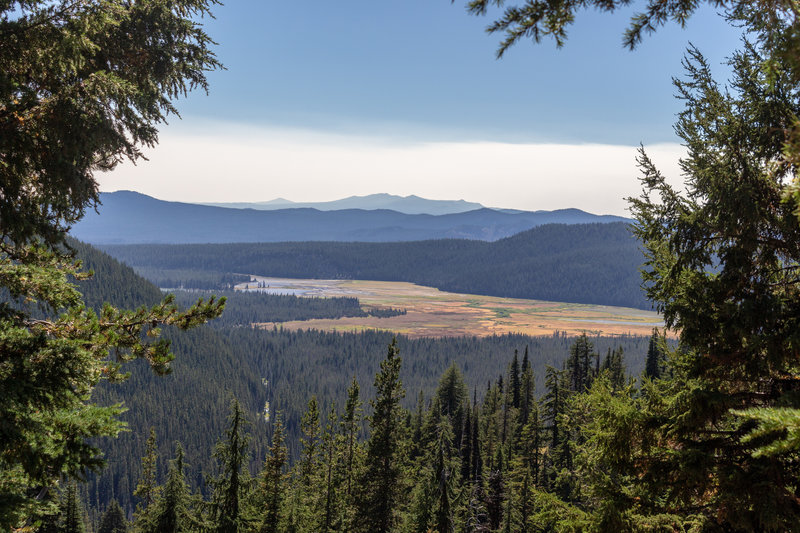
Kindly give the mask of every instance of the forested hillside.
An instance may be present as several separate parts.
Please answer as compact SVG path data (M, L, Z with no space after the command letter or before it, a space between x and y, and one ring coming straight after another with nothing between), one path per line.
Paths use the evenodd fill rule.
M156 271L160 279L169 278L168 270L194 270L300 278L337 279L361 279L414 282L448 291L545 300L650 308L643 295L638 271L644 259L626 223L606 224L545 225L493 243L457 239L395 243L336 243L324 242L193 245L142 245L101 247L107 252L144 273Z
M203 474L212 471L211 448L223 432L231 398L237 398L247 419L253 424L250 463L254 469L264 458L268 433L262 412L268 400L272 414L279 410L283 415L291 461L299 456L301 418L312 395L326 408L334 403L340 410L346 397L346 388L354 376L361 385L362 397L367 400L373 397L372 379L393 334L381 332L342 334L313 331L289 332L243 328L235 317L248 317L270 310L257 300L318 303L326 300L249 294L229 300L226 310L233 317L191 332L165 332L176 355L170 376L158 377L144 364L132 364L130 379L121 385L104 383L96 389L93 399L101 404L124 402L129 431L102 443L109 466L87 486L85 493L89 504L102 509L113 496L131 510L149 428L156 427L160 457L167 458L176 439L183 443L189 486L203 488ZM538 391L543 391L546 365L560 367L567 356L572 339L564 336L533 337L511 336L476 338L412 339L397 337L404 364L400 377L409 393L402 405L412 409L420 392L430 395L443 371L454 362L472 388L470 394L483 398L487 384L504 372L513 352L528 352ZM95 270L96 278L79 284L89 302L107 301L132 307L156 302L163 296L157 288L109 256L82 243L72 243L87 268ZM613 349L623 349L631 372L638 373L643 367L648 339L640 337L592 338L600 354ZM354 306L351 298L332 299L335 306ZM187 302L199 293L185 292L178 299ZM159 476L166 475L166 460L159 462Z

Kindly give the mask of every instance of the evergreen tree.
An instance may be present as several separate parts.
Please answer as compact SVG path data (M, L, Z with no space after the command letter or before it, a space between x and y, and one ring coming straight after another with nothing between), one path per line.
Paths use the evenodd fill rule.
M471 472L469 478L473 485L482 486L483 478L483 464L481 450L481 446L479 424L479 412L476 406L473 410L473 417L471 444L472 452L470 463Z
M509 383L511 394L511 405L515 408L520 408L521 388L521 383L519 363L517 350L515 350L514 355L509 372Z
M397 519L397 508L401 479L401 461L399 453L401 422L401 409L399 403L404 396L404 392L399 375L401 360L399 356L396 339L388 347L387 357L381 362L381 368L375 379L376 398L371 402L373 413L370 419L371 436L367 444L365 466L360 485L355 526L359 531L374 533L387 533L393 529Z
M348 395L342 420L342 431L345 441L344 461L345 463L345 479L346 493L349 498L353 493L353 480L355 476L355 462L358 451L358 434L362 412L361 405L362 403L359 396L359 386L358 382L354 376L351 384L347 392Z
M731 409L766 407L800 407L786 380L795 381L798 375L798 314L794 305L800 285L796 273L800 257L800 225L789 205L781 202L786 183L797 171L781 163L787 119L800 113L795 82L780 69L768 77L763 70L765 60L755 47L747 46L730 60L734 75L728 87L722 87L713 79L709 65L699 51L692 49L686 61L687 77L675 82L685 106L676 128L689 150L681 165L690 195L684 196L670 186L643 152L640 157L644 193L633 202L637 236L643 241L647 255L644 277L648 295L663 312L667 326L680 332L681 349L675 363L670 410L655 414L672 448L662 456L668 464L651 464L651 468L674 474L658 478L674 487L670 495L721 528L739 528L743 523L756 530L793 529L800 519L800 508L793 496L798 492L798 472L791 453L753 456L757 442L740 440L753 428L752 421L731 415Z
M167 341L157 338L163 325L191 328L219 315L224 303L213 299L180 313L169 296L160 305L127 312L107 306L97 311L87 308L73 281L89 277L64 244L67 232L100 197L95 172L112 169L125 159L135 161L142 156L142 149L157 144L158 127L175 108L175 100L194 88L207 88L206 72L220 66L211 49L212 43L199 20L208 13L213 0L188 0L171 7L155 1L76 2L71 0L28 0L0 4L3 45L0 49L0 132L0 291L7 295L0 304L0 412L3 452L0 456L0 530L9 531L45 509L41 494L53 489L60 479L79 476L99 468L103 462L95 443L99 437L116 436L123 428L120 405L99 406L91 403L92 392L101 381L117 382L127 378L121 365L134 359L146 360L158 373L167 373L172 356ZM13 301L33 303L30 307L18 308Z
M194 527L190 506L191 496L184 477L184 452L180 443L176 443L174 459L170 463L166 482L161 496L156 505L156 510L153 520L155 526L152 532L157 533L181 533L191 531Z
M112 499L112 500L102 517L96 533L126 533L128 525L122 509L116 499Z
M609 380L612 386L617 389L621 389L624 387L626 380L626 376L624 358L624 350L620 347L613 350L610 347L602 365L601 369L608 372Z
M458 458L453 447L453 435L449 419L443 416L436 428L436 439L432 448L433 482L434 508L432 514L432 530L438 533L454 533L456 526L457 496L456 491L459 468Z
M662 373L665 362L664 360L665 356L662 344L663 340L656 329L654 329L649 342L644 373L645 377L652 379L659 379L662 375Z
M534 409L536 401L535 396L535 377L529 362L528 353L528 347L526 346L523 358L520 382L520 407L521 415L520 422L522 426L527 423L532 409Z
M590 386L593 379L592 365L592 361L595 357L593 344L589 341L585 331L574 341L570 348L570 354L566 364L568 375L569 390L575 392L582 392Z
M78 494L77 485L74 481L67 485L66 493L63 500L61 514L61 531L64 533L86 533L86 527L84 521L84 510Z
M287 475L283 472L288 460L288 455L284 440L284 430L280 411L275 416L272 443L264 464L260 488L262 512L262 519L258 533L279 533L283 515L283 507L286 494L286 483Z
M486 498L486 510L489 526L491 530L498 530L502 521L505 501L507 496L503 471L504 471L503 465L502 452L499 448L488 477L488 486Z
M243 490L247 485L247 466L249 438L245 429L247 422L244 418L244 414L238 401L234 399L231 403L231 410L228 420L228 428L225 433L225 437L217 445L214 451L214 456L218 464L219 473L217 477L210 480L210 484L213 489L212 500L212 529L217 533L237 533L243 530L243 520L240 503Z
M300 457L295 467L297 482L294 486L294 495L293 502L295 522L300 531L320 531L324 502L324 490L320 491L320 484L325 482L321 472L322 463L320 455L321 447L320 437L321 433L319 408L316 396L312 395L306 411L301 420L301 446Z
M140 502L137 506L137 515L144 515L160 494L160 488L157 482L157 448L155 428L151 427L146 446L145 454L142 458L141 467L141 474L135 490L134 495L139 498Z
M468 392L460 368L453 362L447 369L439 380L439 384L435 395L438 400L442 414L453 418L461 409L465 400L468 398Z
M564 392L563 387L564 375L564 371L559 371L552 367L546 366L546 379L545 384L547 391L543 399L544 420L550 425L550 445L552 449L557 449L561 442L560 419L564 409Z
M472 411L468 406L465 410L466 414L465 418L462 442L460 447L461 467L461 477L463 481L468 482L472 480L471 472L472 474L472 442L473 438L472 425Z
M341 507L339 469L338 465L340 461L338 454L338 434L336 430L338 418L335 407L331 405L325 430L323 434L321 450L324 469L324 491L323 495L324 509L320 530L325 533L339 529L340 514L336 511Z

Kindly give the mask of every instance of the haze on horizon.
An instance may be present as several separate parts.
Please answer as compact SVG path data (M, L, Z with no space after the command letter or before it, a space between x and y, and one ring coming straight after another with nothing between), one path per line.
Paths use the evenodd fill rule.
M177 105L183 117L162 128L158 147L145 153L150 160L120 165L114 172L98 175L102 191L133 190L165 200L192 202L260 202L280 197L299 202L331 201L350 196L383 193L446 200L464 200L489 206L534 211L573 207L600 214L628 215L626 197L639 195L635 152L641 142L672 183L681 183L677 162L683 150L670 126L682 104L673 97L672 77L681 75L682 49L692 40L723 76L727 69L721 62L741 37L710 8L701 9L683 29L671 23L648 37L634 53L622 48L621 39L633 10L617 14L589 13L575 25L564 48L558 49L551 43L521 42L500 61L494 58L498 37L483 33L490 19L468 16L459 3L400 0L379 3L357 0L345 6L314 0L303 5L266 2L216 6L215 19L206 21L209 33L220 43L216 51L228 70L210 73L210 95L193 93Z

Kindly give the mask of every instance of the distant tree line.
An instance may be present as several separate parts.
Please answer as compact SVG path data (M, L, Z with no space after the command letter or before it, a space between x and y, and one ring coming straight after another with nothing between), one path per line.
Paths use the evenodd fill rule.
M173 291L179 304L188 305L197 300L198 296L215 294L226 298L226 309L224 314L212 323L217 327L239 326L262 322L282 322L298 320L323 319L332 319L344 317L366 317L368 312L363 311L358 298L348 297L321 298L317 297L300 297L293 295L268 294L260 292L227 291Z
M166 269L143 267L136 267L137 273L161 288L174 289L207 290L231 290L238 284L251 281L251 276L245 274L189 269Z
M110 254L145 273L157 269L188 269L212 272L233 272L282 277L332 279L361 279L412 282L454 292L584 303L650 308L641 291L639 272L644 257L625 223L610 224L546 225L492 243L457 239L392 243L348 243L334 242L217 244L209 245L159 245L101 246Z

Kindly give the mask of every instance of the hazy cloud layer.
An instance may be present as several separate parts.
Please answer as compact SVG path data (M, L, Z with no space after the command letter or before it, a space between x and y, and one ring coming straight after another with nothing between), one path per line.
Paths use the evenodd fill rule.
M449 142L436 141L410 142L403 138L358 136L285 129L264 129L226 124L202 124L191 132L184 123L178 128L168 128L161 134L160 146L146 153L150 161L122 165L111 173L99 175L102 191L130 189L162 199L189 202L263 201L281 197L296 201L325 201L349 196L383 192L401 195L413 194L434 199L465 199L489 206L532 210L576 207L593 213L627 215L625 197L638 195L640 189L635 159L637 147L595 144L519 144L475 141ZM677 160L685 152L679 144L657 144L645 148L671 182L680 183Z

